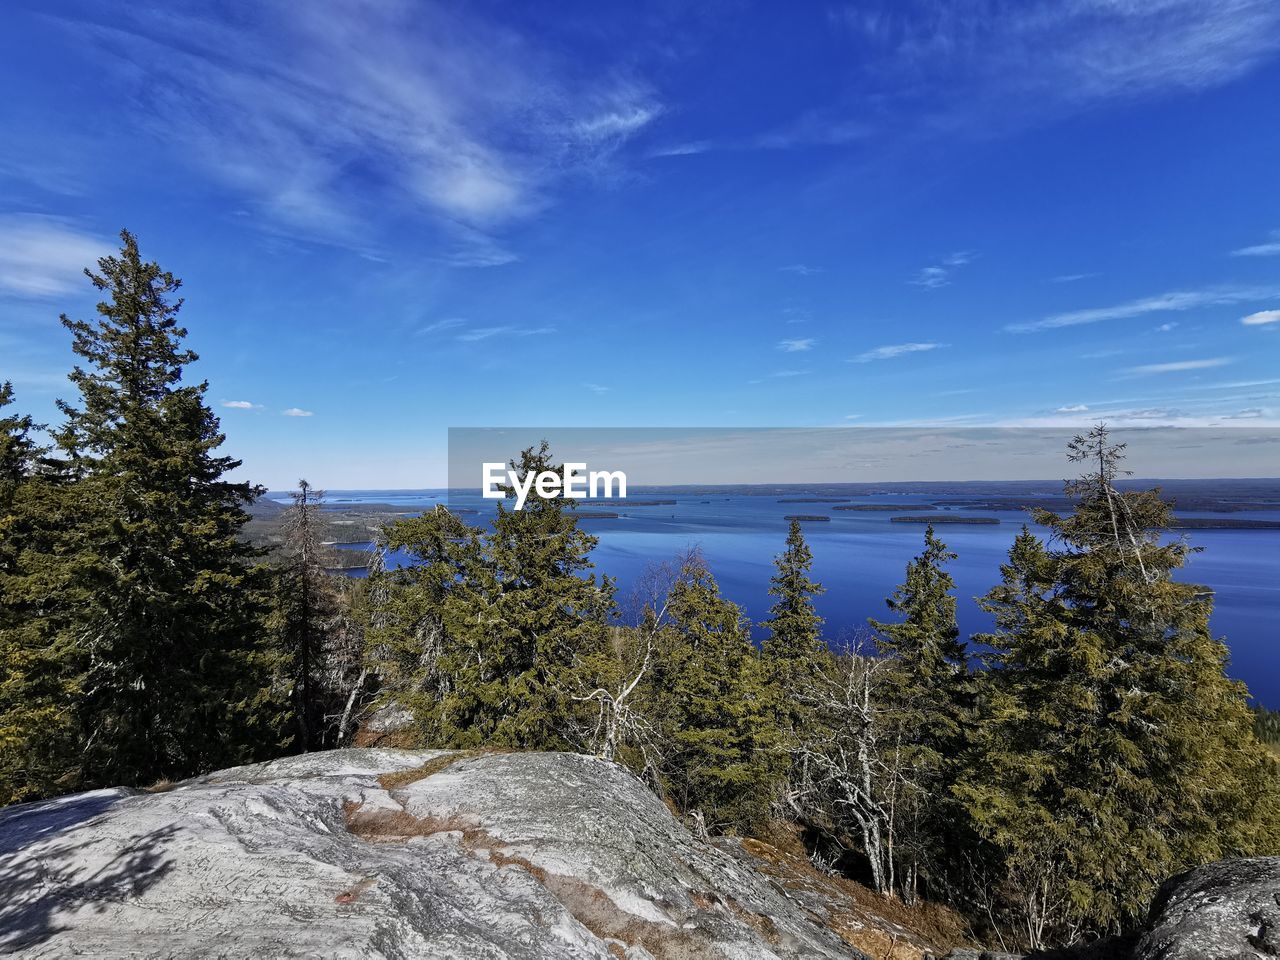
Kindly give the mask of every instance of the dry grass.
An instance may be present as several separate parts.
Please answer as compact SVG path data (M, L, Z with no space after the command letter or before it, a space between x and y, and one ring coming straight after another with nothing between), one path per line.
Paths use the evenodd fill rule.
M822 873L813 866L795 829L780 829L770 832L769 840L746 839L742 846L759 864L759 869L785 889L817 894L828 906L825 924L848 943L878 960L920 960L925 953L944 954L953 947L968 945L965 925L959 915L940 905L925 903L910 907L896 898L877 893L854 881Z
M163 793L171 791L177 786L177 782L171 780L167 778L164 778L159 780L147 787L143 788L145 793Z
M467 750L453 751L431 759L419 767L396 771L380 775L378 781L382 788L388 791L399 789L440 772L457 763L478 757L505 754L513 751L497 748L482 748Z

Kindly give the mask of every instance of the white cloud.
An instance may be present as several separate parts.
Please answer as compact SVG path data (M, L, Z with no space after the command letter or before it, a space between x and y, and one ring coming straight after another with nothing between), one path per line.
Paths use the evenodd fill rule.
M768 374L763 377L749 380L748 383L753 384L757 384L774 379L785 379L807 375L809 370L789 369L783 369Z
M1231 256L1280 256L1280 231L1273 231L1271 240L1263 243L1244 247L1231 251Z
M466 343L477 342L499 336L510 336L523 337L544 335L554 333L556 328L552 327L522 328L506 325L479 327L456 335L455 340Z
M707 152L715 148L714 144L707 140L700 140L671 144L651 149L646 155L652 158L691 156Z
M230 17L174 5L105 24L86 20L76 24L89 48L107 57L118 97L131 99L146 110L142 128L176 150L178 157L248 202L265 227L362 250L389 216L431 226L440 246L461 245L439 259L465 266L497 265L515 258L492 238L505 223L540 212L569 181L611 177L620 150L663 110L648 86L621 64L601 64L593 71L503 24L486 19L475 8L403 3L297 4L268 0Z
M293 407L282 411L282 415L290 417L310 417L314 415L312 411L305 410L297 407Z
M920 269L915 278L910 281L912 284L930 289L934 289L948 285L950 281L950 274L945 268L937 266L931 266Z
M83 274L84 268L96 268L97 259L110 253L114 245L77 227L70 221L62 218L33 214L0 214L0 293L31 299L54 297L90 289Z
M782 272L787 272L796 274L800 276L810 276L819 274L824 272L822 268L799 263L785 266L778 268Z
M956 270L976 260L977 254L972 251L958 251L941 258L940 264L923 267L910 282L915 285L930 289L935 289L949 285Z
M231 400L220 403L222 407L230 409L249 410L260 409L261 405L249 401L241 400Z
M445 331L464 325L467 321L462 318L444 318L428 324L420 328L416 331L416 335L428 335Z
M1241 323L1247 326L1265 325L1280 322L1280 310L1266 310L1254 313L1242 318Z
M1074 404L1072 405L1066 405L1058 408L1053 412L1060 414L1081 413L1089 411L1089 407L1084 404Z
M802 352L810 350L814 346L817 341L812 338L802 338L798 339L782 339L777 345L777 349L786 352Z
M1154 329L1154 332L1170 332L1178 327L1178 323L1173 321L1161 324Z
M1068 274L1060 275L1050 278L1053 283L1070 283L1098 276L1100 274L1094 273L1078 273L1074 274Z
M606 386L594 383L584 383L582 387L598 395L600 395L609 392L610 388Z
M1220 357L1142 365L1129 368L1123 372L1131 376L1139 376L1206 369L1224 366L1233 362L1233 358Z
M1152 313L1188 310L1208 306L1229 305L1268 299L1280 295L1280 288L1268 287L1225 287L1196 291L1177 291L1107 307L1085 309L1055 314L1036 321L1008 325L1005 329L1011 332L1032 332L1120 319L1128 319Z
M909 343L882 346L865 352L857 356L852 362L862 363L895 358L910 353L929 351L941 348L947 345L933 342L915 342Z
M861 0L836 12L831 19L861 38L860 58L887 97L902 89L904 98L924 89L935 94L934 124L947 127L964 120L1007 125L1021 120L1042 121L1046 116L1109 100L1130 100L1177 90L1205 90L1239 78L1270 58L1280 46L1280 8L1271 0L997 0L993 3L971 0L940 4L927 0ZM939 118L943 106L950 106L950 115Z

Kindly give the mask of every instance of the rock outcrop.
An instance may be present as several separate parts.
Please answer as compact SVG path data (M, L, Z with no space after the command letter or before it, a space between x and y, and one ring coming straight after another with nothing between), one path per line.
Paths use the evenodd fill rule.
M1147 927L1134 952L1135 960L1272 960L1280 954L1280 857L1225 860L1196 868L1166 881L1153 902Z
M692 836L654 795L621 768L596 759L568 754L472 754L452 752L354 749L289 758L225 771L153 792L102 790L0 811L0 952L35 958L69 957L618 958L669 960L704 958L864 958L824 918L752 865L739 844L736 854Z

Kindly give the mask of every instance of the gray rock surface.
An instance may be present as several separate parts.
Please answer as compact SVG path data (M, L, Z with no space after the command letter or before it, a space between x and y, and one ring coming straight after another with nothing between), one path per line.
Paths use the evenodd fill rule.
M1252 960L1280 956L1280 857L1225 860L1196 868L1166 881L1153 903L1146 933L1140 938L1134 953L1135 960Z
M592 758L565 754L449 754L438 751L355 749L296 757L225 771L152 794L109 789L0 810L0 953L33 958L67 957L586 958L675 959L863 958L765 877L689 833L650 792L619 767Z

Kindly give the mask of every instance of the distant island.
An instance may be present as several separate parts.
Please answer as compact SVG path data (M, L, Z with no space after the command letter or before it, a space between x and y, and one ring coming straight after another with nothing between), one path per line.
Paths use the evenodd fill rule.
M940 516L896 516L890 518L890 522L901 523L942 524L965 524L988 525L1001 523L1000 519L992 517L951 515L944 515Z
M903 509L907 505L899 504L850 504L832 507L833 510L848 511L877 512L890 512ZM919 505L910 505L910 509L932 511L939 509L936 505L921 504Z
M824 515L808 515L798 514L796 515L786 515L783 519L788 521L815 522L829 522L831 517Z

